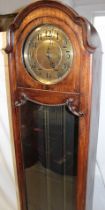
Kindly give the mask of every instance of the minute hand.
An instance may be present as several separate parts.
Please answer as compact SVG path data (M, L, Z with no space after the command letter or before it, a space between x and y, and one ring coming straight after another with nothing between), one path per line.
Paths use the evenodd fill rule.
M52 60L52 56L50 52L49 53L49 49L48 47L47 53L48 54L46 54L50 64L51 68L55 68L55 65L53 61Z

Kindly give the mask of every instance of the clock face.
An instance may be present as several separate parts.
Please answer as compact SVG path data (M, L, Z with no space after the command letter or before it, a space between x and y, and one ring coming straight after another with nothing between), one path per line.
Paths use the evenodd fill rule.
M57 26L49 24L45 24L33 29L26 39L24 43L23 50L23 59L26 69L31 76L35 79L39 81L44 84L51 85L49 84L54 84L60 81L67 76L67 75L70 71L73 59L73 48L70 40L64 31L57 27Z

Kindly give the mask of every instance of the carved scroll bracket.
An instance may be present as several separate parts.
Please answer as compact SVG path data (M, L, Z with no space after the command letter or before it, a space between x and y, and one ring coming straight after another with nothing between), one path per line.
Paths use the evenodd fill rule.
M69 111L73 114L78 117L83 117L86 113L82 111L78 111L78 107L75 105L74 104L74 99L73 98L69 98L66 102L67 107Z
M37 104L47 106L51 106L49 107L54 106L67 106L68 110L74 115L78 117L83 117L86 113L87 112L79 111L78 112L78 107L75 103L75 99L71 98L67 99L64 103L54 104L47 104L39 102L35 100L30 99L27 95L23 93L21 96L21 98L19 100L15 101L15 106L18 107L19 107L23 105L28 101L30 101Z
M22 98L18 98L20 99L15 101L15 106L18 107L22 106L23 105L27 102L27 98L26 100L25 96L20 97Z

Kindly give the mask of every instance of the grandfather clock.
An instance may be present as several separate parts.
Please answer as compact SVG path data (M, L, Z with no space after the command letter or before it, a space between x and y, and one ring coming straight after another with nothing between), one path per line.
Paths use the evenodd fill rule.
M38 1L28 6L19 13L9 28L8 35L8 43L5 50L8 54L10 82L12 117L16 160L18 183L20 196L21 210L92 210L92 202L94 177L95 159L98 131L99 106L100 86L100 62L101 58L100 43L98 36L93 26L84 18L79 16L75 11L59 2L58 1Z

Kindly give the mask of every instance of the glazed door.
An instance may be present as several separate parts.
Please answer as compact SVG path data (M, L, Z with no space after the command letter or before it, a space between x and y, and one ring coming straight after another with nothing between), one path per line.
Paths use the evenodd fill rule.
M21 129L21 139L22 153L24 165L25 189L27 208L27 210L76 210L76 189L77 167L77 159L78 137L78 119L80 119L69 112L68 108L64 105L54 106L47 106L42 104L38 104L30 101L27 101L24 105L20 107L20 113L21 123L20 121Z

